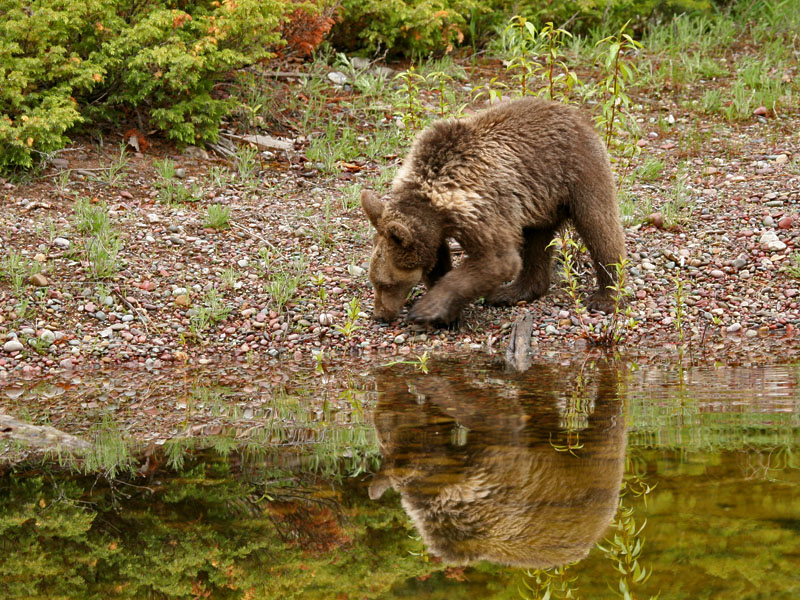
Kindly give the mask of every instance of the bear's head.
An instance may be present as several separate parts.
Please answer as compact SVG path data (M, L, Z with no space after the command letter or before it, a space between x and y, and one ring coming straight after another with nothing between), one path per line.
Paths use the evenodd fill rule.
M434 210L424 203L411 201L407 198L394 198L384 201L371 191L362 189L361 202L364 211L377 232L370 264L369 277L373 285L375 296L373 317L378 320L389 321L397 317L413 287L424 279L435 266L437 258L436 253L442 239L441 227Z

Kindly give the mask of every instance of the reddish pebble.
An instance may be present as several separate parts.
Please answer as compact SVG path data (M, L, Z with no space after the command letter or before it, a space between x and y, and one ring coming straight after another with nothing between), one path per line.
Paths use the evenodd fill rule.
M781 218L778 222L778 227L781 229L790 229L793 224L793 217L788 215Z
M636 297L639 299L645 299L647 296L647 292L644 290L638 290L636 293Z
M765 116L767 113L767 108L764 106L759 106L759 107L755 109L753 114L756 115L761 116Z
M649 215L648 220L651 224L659 229L663 227L663 217L662 213L658 212L654 212Z

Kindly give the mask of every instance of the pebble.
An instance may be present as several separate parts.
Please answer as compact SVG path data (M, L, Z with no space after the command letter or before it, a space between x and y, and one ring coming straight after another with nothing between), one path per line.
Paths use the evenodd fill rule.
M406 339L404 335L400 334L401 335L397 335L394 339L394 343L398 345L401 345L405 343Z
M361 267L354 265L350 264L347 269L349 274L355 277L359 277L365 273L365 269Z
M779 229L790 229L793 224L793 217L788 215L779 219L778 224Z
M68 249L70 245L70 241L68 239L61 237L57 237L53 240L53 244L57 247L61 249Z
M47 329L43 329L39 334L38 338L48 344L52 344L55 341L56 337L55 333L52 331Z
M709 271L710 276L716 278L722 278L726 275L725 274L722 270L716 269Z
M174 302L177 306L188 307L190 304L190 297L186 294L181 294L175 297Z
M648 222L657 228L662 228L664 223L662 213L658 212L653 212L648 217Z
M334 321L334 316L329 313L320 313L318 320L320 325L327 326L331 326Z
M783 250L787 247L785 243L780 240L775 232L771 231L765 231L760 238L759 242L764 249L770 251L779 251Z
M549 335L553 335L557 333L559 331L558 330L555 326L550 324L545 327L545 333Z
M741 324L737 322L732 324L725 329L729 333L735 333L739 332L742 328Z
M773 227L775 226L775 222L772 216L768 215L762 220L764 226L767 227Z
M20 351L24 348L23 344L16 339L12 339L8 341L3 345L3 350L8 353Z
M732 265L735 269L740 270L747 265L747 260L741 256L738 257L732 261Z
M327 78L336 85L344 85L348 80L347 76L343 73L336 71L332 71L327 74Z
M31 284L37 287L44 287L49 285L49 281L42 273L38 273L31 276L29 280Z

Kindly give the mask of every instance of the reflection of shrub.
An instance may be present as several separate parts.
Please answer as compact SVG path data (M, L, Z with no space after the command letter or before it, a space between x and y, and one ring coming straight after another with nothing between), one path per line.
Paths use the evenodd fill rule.
M219 121L230 107L230 101L211 92L226 71L270 56L269 48L279 44L281 20L292 5L290 0L224 0L215 2L155 0L142 4L121 0L65 0L56 4L49 0L33 0L23 5L15 0L0 0L0 77L5 83L0 89L0 167L31 166L33 155L58 149L66 143L65 133L75 124L88 119L115 118L134 111L170 138L186 143L217 138Z

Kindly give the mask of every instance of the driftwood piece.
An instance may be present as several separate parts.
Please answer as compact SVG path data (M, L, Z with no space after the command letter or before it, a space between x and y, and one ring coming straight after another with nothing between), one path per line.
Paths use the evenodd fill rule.
M260 149L277 150L289 150L294 147L294 143L291 141L280 140L271 136L263 135L246 135L224 134L227 137L234 140L247 142L254 144Z
M506 352L505 358L506 366L511 369L521 372L526 370L531 366L532 360L532 355L530 343L533 327L533 318L531 314L527 313L518 317L512 327Z
M0 439L16 441L34 448L48 450L53 449L85 450L91 447L89 443L77 437L48 426L39 426L23 422L4 414L0 414Z

